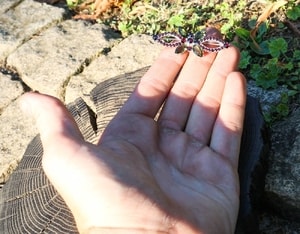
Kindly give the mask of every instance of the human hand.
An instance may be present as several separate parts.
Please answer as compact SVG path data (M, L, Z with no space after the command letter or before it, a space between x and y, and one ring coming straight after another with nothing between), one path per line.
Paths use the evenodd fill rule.
M107 127L96 146L85 142L72 117L60 101L51 97L35 93L28 93L23 96L21 103L24 109L28 109L36 119L44 149L43 166L46 174L65 201L74 215L80 233L234 233L239 201L239 187L237 170L240 141L242 130L246 95L244 77L235 71L239 60L239 52L233 47L221 51L217 54L211 53L201 57L186 53L178 55L171 49L164 50L158 59L141 80L128 100ZM157 120L153 120L164 102L164 105Z

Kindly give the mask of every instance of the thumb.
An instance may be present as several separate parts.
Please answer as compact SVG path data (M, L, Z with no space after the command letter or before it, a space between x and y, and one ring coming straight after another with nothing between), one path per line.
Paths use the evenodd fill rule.
M74 119L60 100L54 97L37 93L31 92L23 95L20 101L20 105L23 112L27 113L32 116L35 120L37 125L38 130L39 130L44 147L47 147L48 143L50 144L54 141L57 142L61 142L58 140L64 140L64 138L70 138L76 140L84 140L76 124Z
M80 146L83 142L83 138L78 127L73 118L61 101L56 98L50 96L32 92L24 94L21 98L20 103L21 109L35 119L38 130L40 134L44 152L43 159L43 166L45 166L45 162L51 162L51 164L56 164L64 160L69 161L67 157L72 155Z

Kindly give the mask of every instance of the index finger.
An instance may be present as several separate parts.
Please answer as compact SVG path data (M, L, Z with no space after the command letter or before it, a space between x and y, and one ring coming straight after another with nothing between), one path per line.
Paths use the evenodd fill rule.
M188 56L188 52L181 54L174 54L174 48L167 48L163 50L158 58L142 78L129 98L122 108L119 113L129 113L142 114L152 118L154 118L169 92L175 80L185 61Z

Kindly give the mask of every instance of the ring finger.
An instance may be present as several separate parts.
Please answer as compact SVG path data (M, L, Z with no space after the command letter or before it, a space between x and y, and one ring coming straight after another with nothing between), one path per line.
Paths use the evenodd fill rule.
M239 51L234 47L230 47L230 48L220 51L217 56L207 75L206 81L201 90L195 99L187 123L185 131L197 139L205 144L208 144L210 139L211 134L214 123L219 110L224 88L227 75L231 72L236 70L239 60ZM233 89L232 92L236 92Z

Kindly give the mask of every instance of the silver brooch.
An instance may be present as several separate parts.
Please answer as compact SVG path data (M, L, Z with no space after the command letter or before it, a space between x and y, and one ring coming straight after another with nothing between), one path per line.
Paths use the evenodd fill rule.
M204 52L218 52L223 49L229 47L230 45L229 43L221 39L211 36L207 36L205 31L203 30L195 33L196 34L190 33L186 35L188 36L183 36L182 33L170 32L166 32L154 35L153 39L158 42L165 46L170 47L176 47L175 53L182 53L185 51L193 51L197 56L202 57Z

